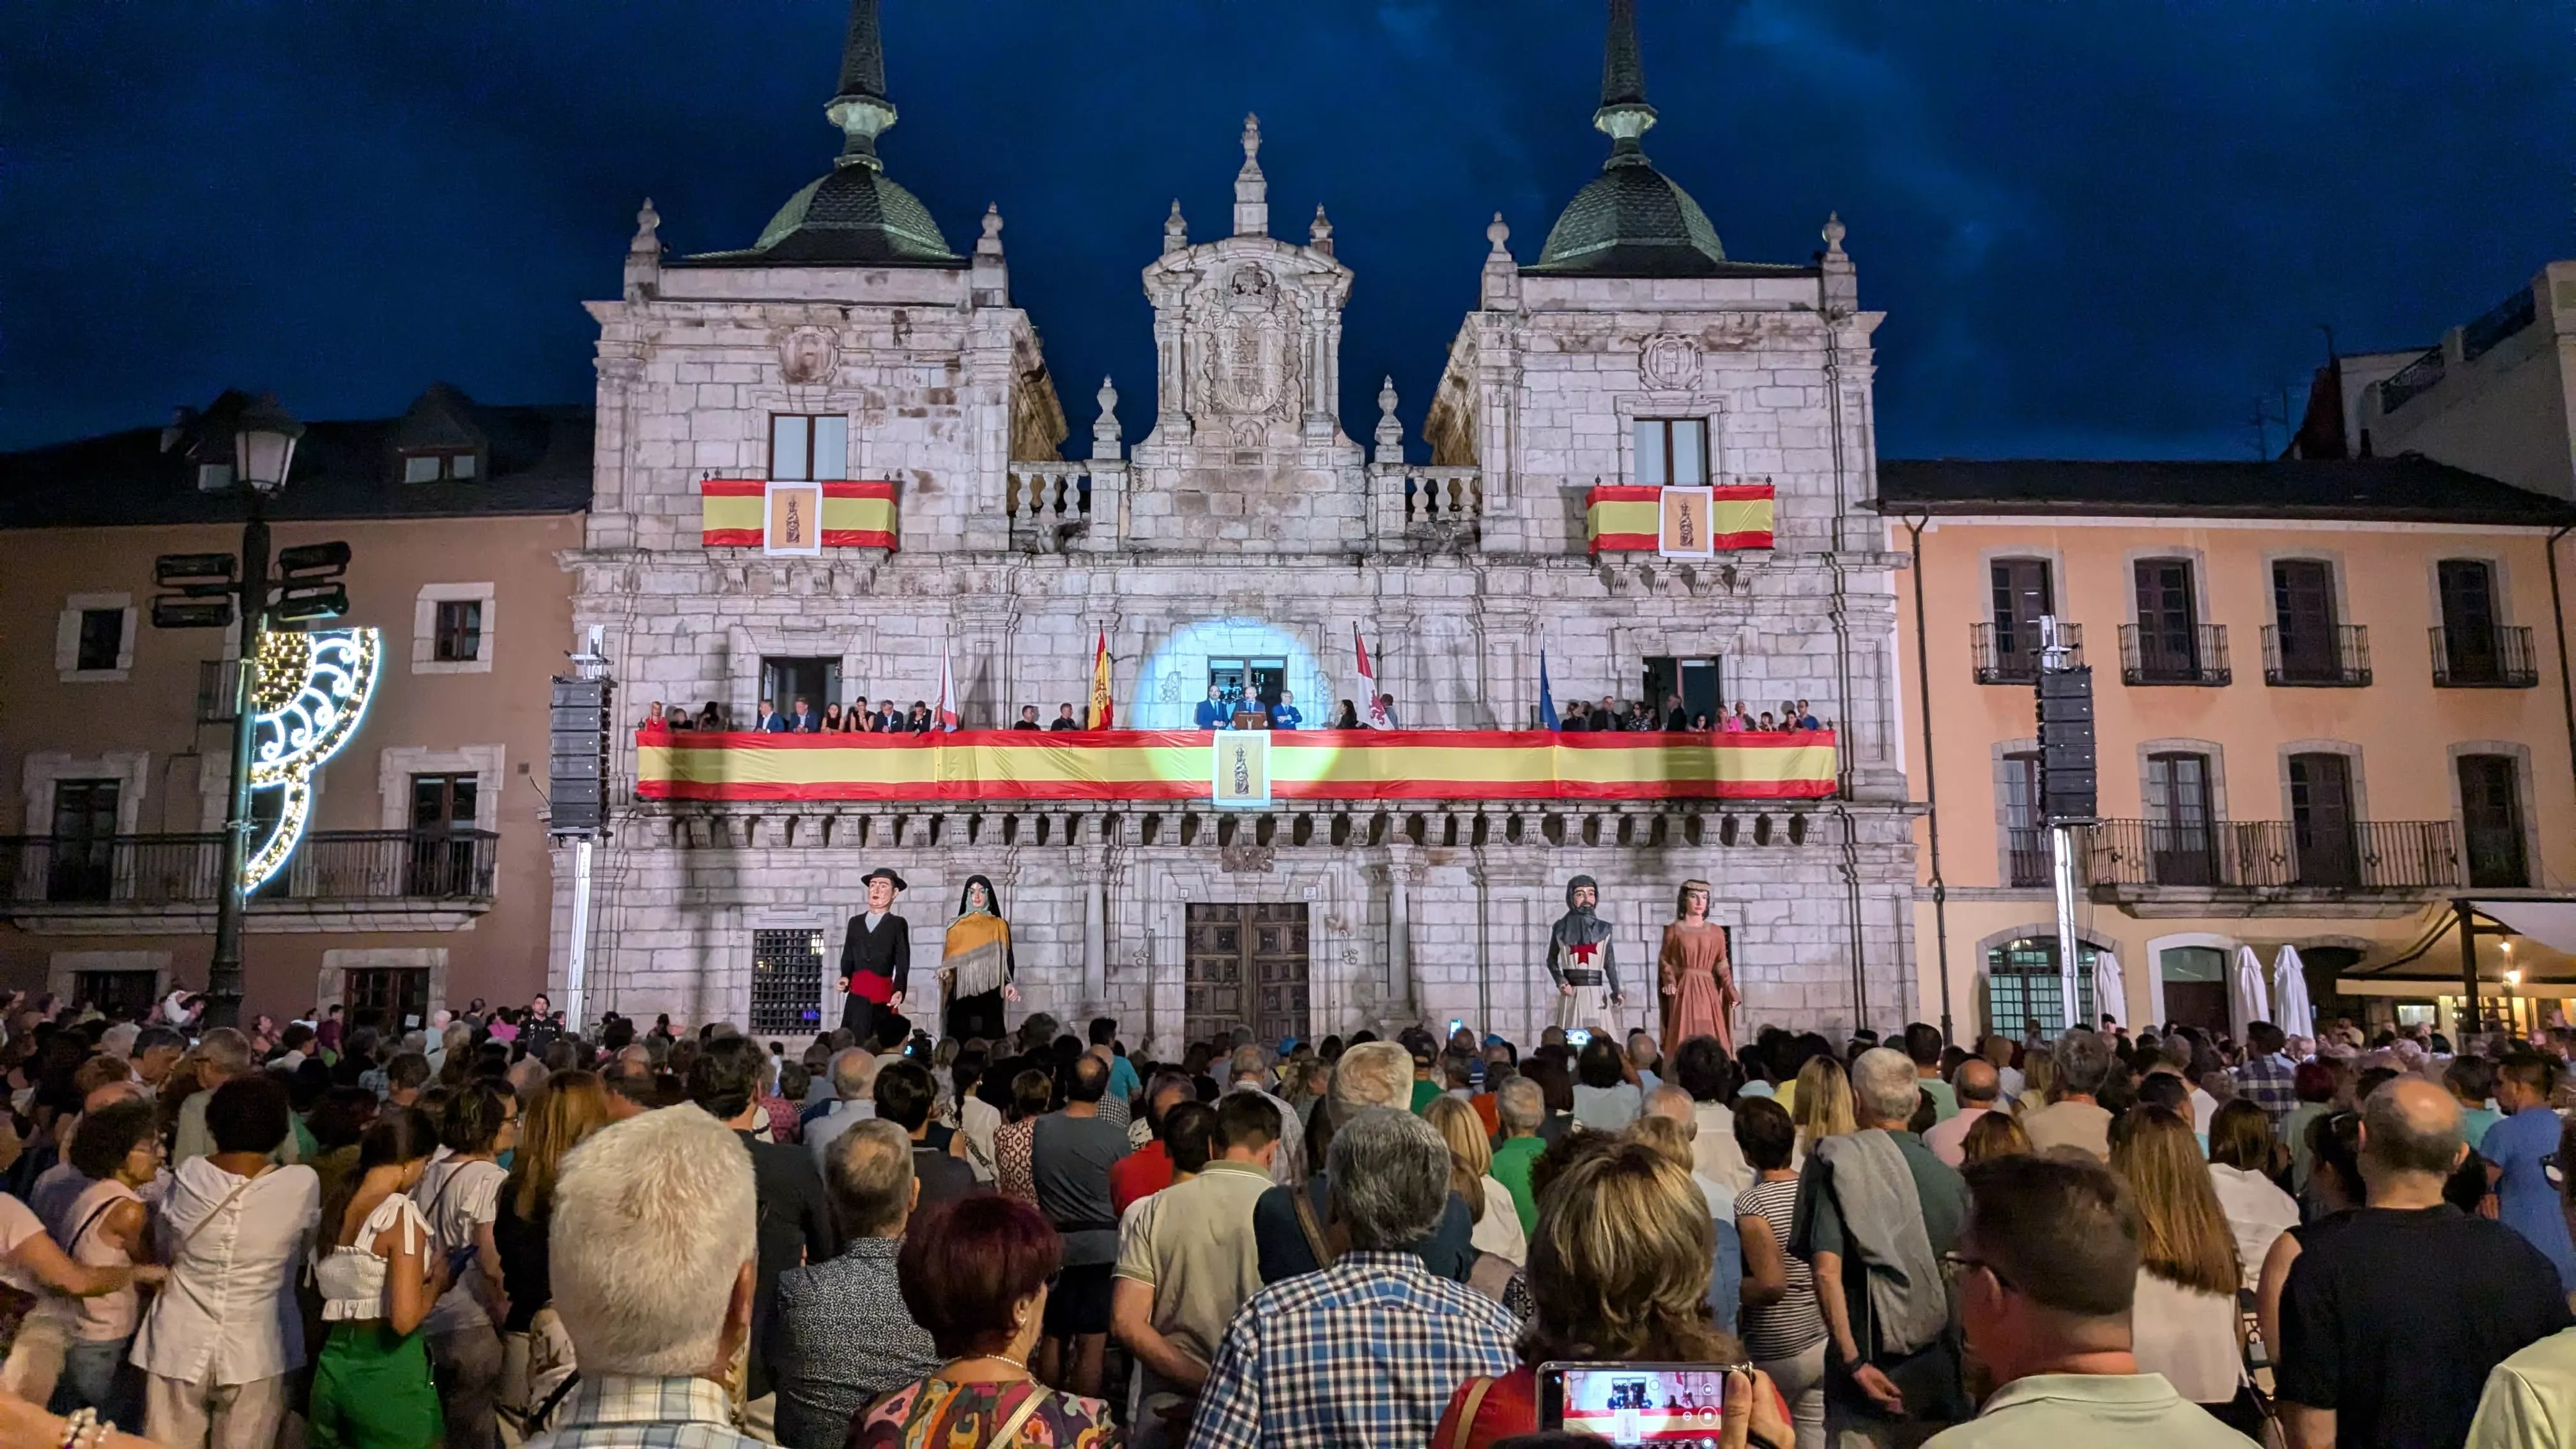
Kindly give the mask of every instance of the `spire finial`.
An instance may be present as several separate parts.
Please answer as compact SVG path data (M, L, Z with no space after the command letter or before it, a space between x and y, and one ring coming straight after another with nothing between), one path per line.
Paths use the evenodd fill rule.
M636 215L637 229L630 244L630 254L659 256L661 246L658 237L659 215L651 199L647 197Z
M1121 452L1122 430L1114 412L1119 396L1110 377L1105 376L1096 397L1099 410L1094 426L1092 457L1096 460L1117 459Z
M1820 234L1827 245L1827 255L1844 256L1843 242L1848 230L1840 220L1838 211L1829 212L1829 216Z
M1375 430L1375 461L1382 463L1402 463L1403 426L1397 416L1398 396L1390 374L1384 380L1377 398L1381 411L1381 418Z
M1174 198L1164 225L1164 237L1163 252L1167 254L1183 250L1188 246L1187 226L1178 199Z
M1241 141L1245 159L1235 182L1234 235L1241 236L1267 236L1266 180L1257 160L1261 139L1257 116L1247 113Z
M1643 156L1639 137L1656 123L1656 111L1646 100L1640 49L1636 30L1634 0L1610 0L1601 101L1592 124L1614 139L1613 163Z
M1485 231L1489 241L1491 254L1508 255L1507 242L1511 233L1502 213L1497 211Z
M1325 207L1319 203L1316 208L1315 217L1310 226L1310 248L1328 255L1333 253L1333 227L1326 213Z
M1004 224L996 203L988 203L988 210L981 222L981 236L975 249L977 255L998 257L1004 254L1000 235Z
M886 94L884 58L878 0L852 0L837 91L827 108L827 115L844 133L844 148L836 164L882 169L875 147L875 138L895 123L897 112Z

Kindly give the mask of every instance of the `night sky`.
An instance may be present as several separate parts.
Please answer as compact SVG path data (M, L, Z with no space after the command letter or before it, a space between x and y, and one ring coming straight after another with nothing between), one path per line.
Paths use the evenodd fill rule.
M2249 456L2256 404L2297 407L2329 322L2345 351L2426 346L2567 253L2576 38L2563 4L2330 0L2091 4L1945 0L1641 0L1648 94L1663 116L1646 149L1708 212L1732 257L1800 263L1838 208L1879 333L1878 411L1886 455ZM447 0L435 3L17 0L0 67L0 448L152 423L231 384L271 389L305 418L397 413L432 378L494 403L588 399L593 328L579 302L614 296L637 202L650 194L674 252L746 246L785 197L827 169L843 0ZM1087 444L1099 376L1116 374L1131 442L1151 419L1150 313L1137 282L1176 194L1199 241L1227 231L1241 115L1261 113L1275 233L1300 240L1319 200L1357 277L1343 342L1345 430L1369 438L1379 377L1394 374L1412 438L1501 210L1524 264L1607 149L1588 123L1598 92L1603 5L1586 0L885 0L890 87L902 120L881 142L891 174L923 199L962 253L987 202L1001 204L1015 296L1040 326L1077 447Z

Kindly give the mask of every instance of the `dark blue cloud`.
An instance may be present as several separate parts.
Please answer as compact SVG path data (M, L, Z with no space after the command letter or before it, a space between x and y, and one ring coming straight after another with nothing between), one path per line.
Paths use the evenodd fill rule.
M2254 399L2303 382L2329 322L2347 348L2425 345L2567 251L2565 158L2576 146L2564 7L2518 3L1984 3L1644 0L1655 160L1696 195L1738 257L1803 261L1828 210L1841 212L1879 330L1881 445L1890 454L2244 455ZM836 149L820 110L834 79L841 0L647 0L411 5L20 0L0 73L0 446L144 423L228 385L270 386L308 417L396 411L432 377L496 402L585 397L592 330L579 302L612 295L637 201L654 196L676 249L740 246ZM1261 112L1276 231L1298 237L1319 201L1358 280L1345 332L1345 426L1366 438L1380 376L1395 375L1412 429L1475 284L1487 218L1500 209L1525 261L1605 149L1587 124L1597 85L1601 6L1582 0L886 0L891 88L903 114L883 151L963 249L986 202L1001 204L1016 293L1040 325L1080 440L1100 374L1118 375L1133 436L1151 393L1148 312L1136 282L1175 195L1202 239L1226 227L1241 114Z

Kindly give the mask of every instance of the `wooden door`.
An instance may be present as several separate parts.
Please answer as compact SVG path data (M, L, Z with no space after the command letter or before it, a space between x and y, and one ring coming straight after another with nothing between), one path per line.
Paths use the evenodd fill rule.
M2508 888L2529 886L2514 758L2500 755L2462 755L2457 768L2470 886L2477 888Z
M115 840L121 795L121 781L112 778L59 780L54 783L51 860L48 868L48 901L105 901L113 894Z
M2489 682L2501 676L2492 570L2484 560L2441 560L2437 567L2445 655L2450 674L2456 680L2470 683Z
M2335 753L2295 754L2288 760L2297 884L2314 887L2349 888L2360 885L2349 758Z
M2279 560L2272 566L2280 674L2287 681L2333 680L2338 675L2336 620L2331 566L2318 560Z
M2135 564L2139 668L2149 678L2187 678L2198 673L2196 604L2192 592L2190 561L2181 559L2142 559Z
M1301 903L1191 903L1186 910L1187 958L1185 1033L1190 1041L1222 1039L1239 1027L1250 1028L1256 1041L1274 1047L1282 1038L1306 1036L1309 1023L1308 907Z
M1994 664L2007 677L2034 676L2040 667L2040 618L2054 612L2052 581L2049 562L2044 559L2012 558L1994 560L1990 570L1994 632Z
M2194 753L2151 755L2148 764L2147 792L2149 845L2154 883L2163 886L2207 886L2216 884L2216 859L2208 757Z
M474 774L413 775L408 895L435 899L469 893L474 881L475 842L470 838L475 826L479 780Z

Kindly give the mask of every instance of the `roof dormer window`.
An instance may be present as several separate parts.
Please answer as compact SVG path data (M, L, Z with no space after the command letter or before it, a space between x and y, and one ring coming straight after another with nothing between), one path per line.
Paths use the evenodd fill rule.
M478 458L472 450L418 450L404 452L402 456L403 480L407 483L427 483L445 481L470 481L478 477Z

